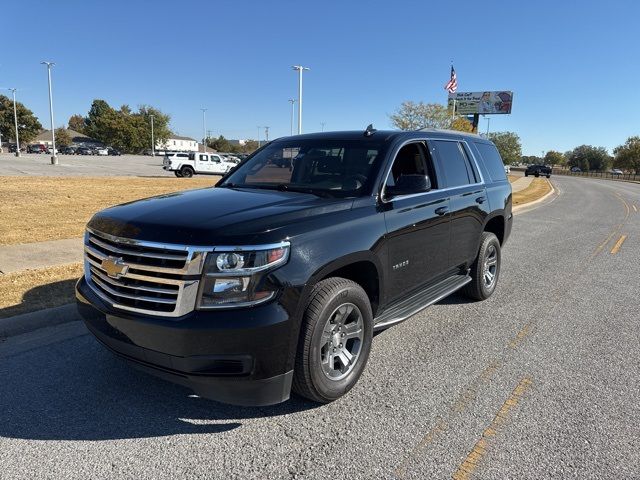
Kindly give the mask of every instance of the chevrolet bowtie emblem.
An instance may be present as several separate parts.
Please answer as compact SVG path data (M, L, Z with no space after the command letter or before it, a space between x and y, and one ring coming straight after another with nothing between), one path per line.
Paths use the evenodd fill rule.
M117 279L126 274L129 268L129 266L125 264L122 258L118 257L111 257L111 256L102 260L101 265L102 268L106 273L109 277Z

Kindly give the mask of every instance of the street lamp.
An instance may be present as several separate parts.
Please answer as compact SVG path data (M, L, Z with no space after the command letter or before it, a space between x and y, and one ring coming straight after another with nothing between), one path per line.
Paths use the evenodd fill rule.
M205 108L201 108L201 110L203 114L203 153L207 153L206 136L206 113L207 109Z
M16 158L21 156L20 151L19 136L17 116L16 101L16 88L10 88L12 89L8 89L12 92L13 99L14 121L15 128L16 150L15 154Z
M51 67L56 64L53 62L48 62L44 61L40 63L47 66L48 78L49 95L50 117L52 140L52 149L51 165L57 165L58 161L56 153L55 134L54 122L53 111L52 94L51 75Z
M155 150L154 131L154 116L156 115L150 114L149 117L150 117L151 127L151 132L152 152L152 157L155 157Z
M265 126L265 142L268 142L269 140L269 126Z
M260 139L260 129L262 128L261 126L257 126L258 134L257 140L258 144L258 148L260 148L261 144Z
M291 99L287 100L291 103L291 109L290 128L290 134L291 136L293 135L293 131L294 113L294 105L296 101L295 99Z
M321 122L321 130L323 133L324 129L324 128L326 124L326 122Z
M487 128L486 133L487 139L489 134L490 128L490 121L491 117L487 117L486 120L487 118Z
M298 71L299 82L298 83L298 134L302 134L302 73L306 70L310 70L310 68L299 65L294 65L296 66L292 66L292 69Z

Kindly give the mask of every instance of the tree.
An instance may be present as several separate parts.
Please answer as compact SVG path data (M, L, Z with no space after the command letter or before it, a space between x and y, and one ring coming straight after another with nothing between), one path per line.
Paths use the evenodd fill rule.
M584 171L594 170L595 171L602 171L610 168L611 162L611 158L604 147L596 147L588 145L581 145L572 150L567 159L567 164L571 167L577 167Z
M522 150L519 136L513 132L493 132L488 135L488 137L496 146L505 164L512 164L520 161L522 156Z
M565 157L562 153L555 151L551 150L546 153L544 159L544 163L551 166L558 165L563 165L567 162Z
M154 139L157 144L164 144L171 134L169 127L170 116L151 106L143 105L139 107L138 112L134 112L128 105L121 106L119 110L114 110L105 100L95 99L92 105L85 122L86 126L85 134L100 141L105 144L112 146L127 153L136 153L151 146L151 114L154 118Z
M220 135L218 138L212 139L208 139L207 146L219 152L224 152L235 153L239 150L236 145L231 144L224 136Z
M452 120L451 110L444 105L434 103L426 104L422 102L405 101L395 113L390 116L391 121L394 126L401 130L417 130L423 128L451 129L470 132L472 129L471 123L463 117L456 116Z
M69 118L68 123L68 128L77 132L84 134L86 127L86 120L83 116L78 114L74 114Z
M257 150L258 146L258 142L255 140L246 140L245 144L240 146L241 153L251 153L256 150Z
M625 170L633 170L636 174L640 173L640 136L633 136L628 138L624 145L620 145L614 149L614 156L615 154L613 165L617 168Z
M522 156L521 158L521 162L525 164L540 164L544 163L544 159L540 157L534 155L532 156Z
M71 136L67 130L63 128L58 128L55 130L55 134L56 146L62 147L71 145L73 141Z
M20 102L16 102L16 108L19 139L22 144L26 144L35 138L42 129L42 125L32 111L27 108ZM0 131L5 142L12 138L15 143L15 128L13 104L13 100L4 95L0 95Z

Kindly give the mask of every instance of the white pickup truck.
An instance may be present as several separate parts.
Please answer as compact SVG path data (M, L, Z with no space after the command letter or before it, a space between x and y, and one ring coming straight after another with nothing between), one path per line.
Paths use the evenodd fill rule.
M167 171L173 171L177 177L185 177L189 178L196 174L222 175L226 173L237 164L228 161L218 154L212 153L207 153L191 152L189 153L176 153L165 155L163 162L163 169Z

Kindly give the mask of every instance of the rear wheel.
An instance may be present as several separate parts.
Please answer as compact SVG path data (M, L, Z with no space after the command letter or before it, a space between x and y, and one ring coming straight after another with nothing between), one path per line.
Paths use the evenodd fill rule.
M476 300L484 300L490 297L495 290L499 277L501 262L501 250L500 243L494 233L484 231L481 237L480 248L476 259L470 269L470 274L472 281L467 284L464 289L464 293L469 297Z
M528 177L529 176L528 172L525 172L525 177Z
M364 290L354 281L336 277L323 280L314 287L303 321L294 372L293 390L300 395L317 402L328 403L346 394L357 382L365 367L370 352L373 330L373 320L370 302Z
M180 170L181 175L186 178L190 178L194 175L194 171L192 167L188 166L183 166Z
M181 178L183 177L183 174L179 171L174 171L175 176Z
M549 179L550 177L549 173L547 176L546 174L546 178Z

